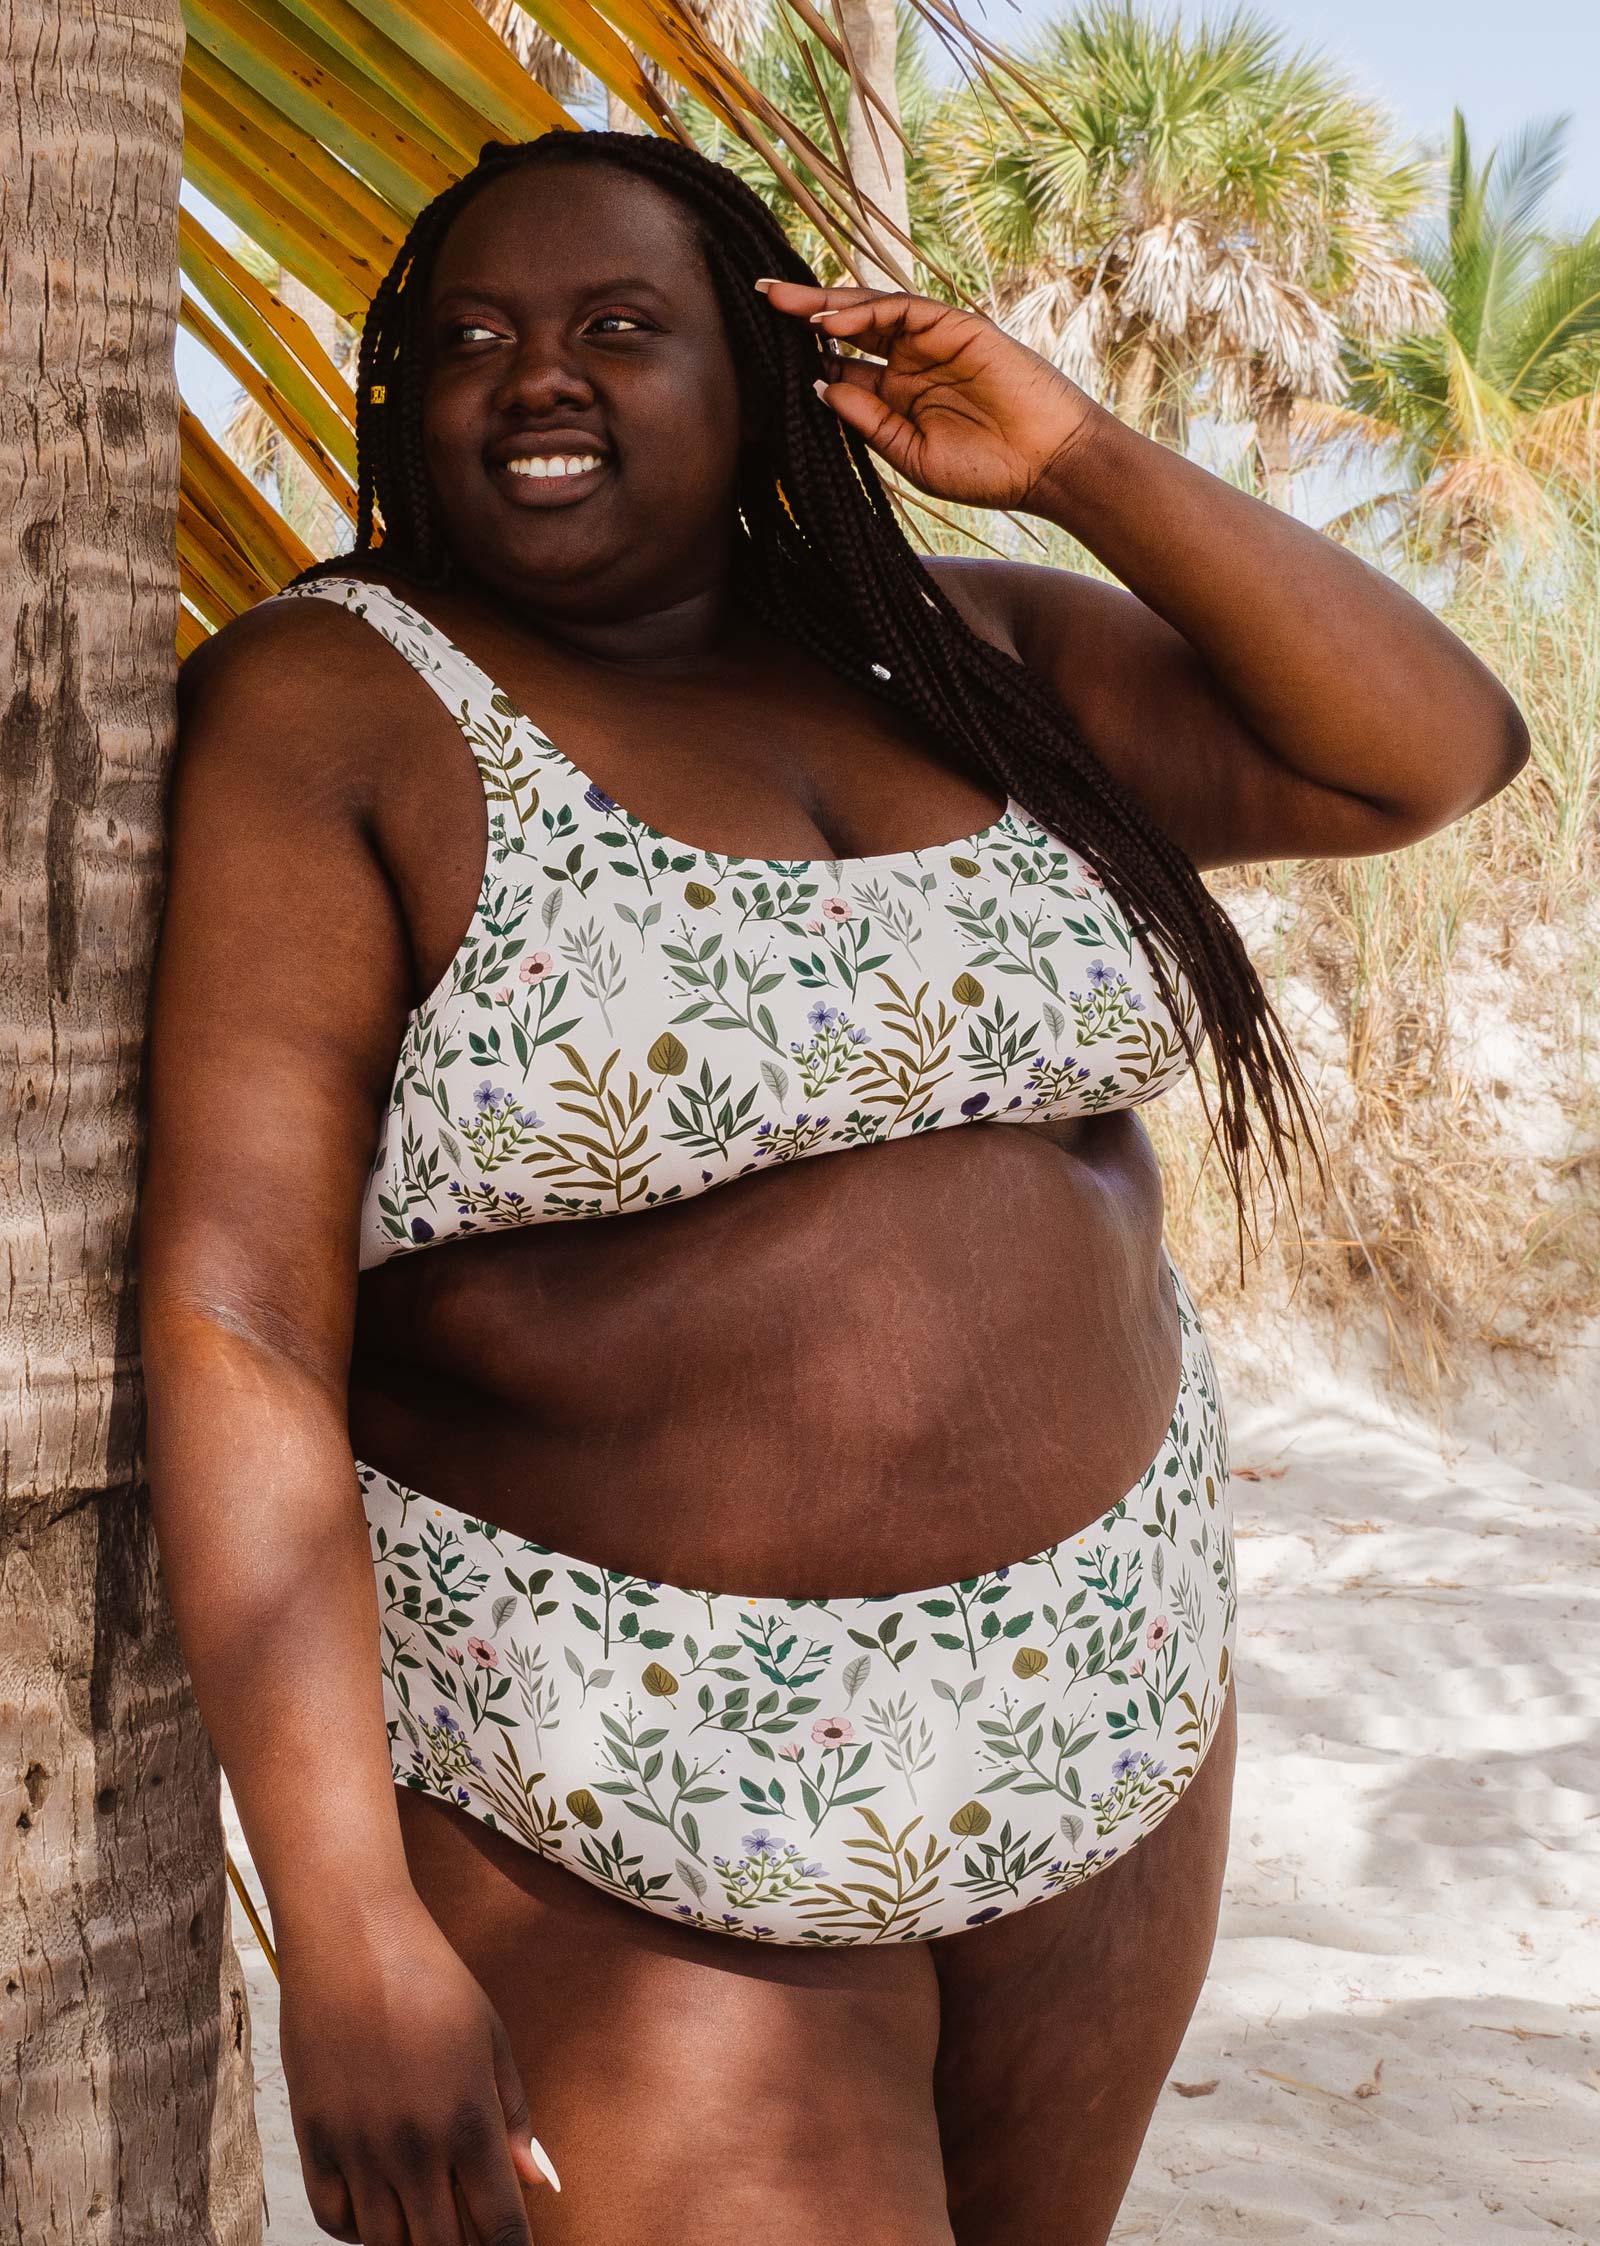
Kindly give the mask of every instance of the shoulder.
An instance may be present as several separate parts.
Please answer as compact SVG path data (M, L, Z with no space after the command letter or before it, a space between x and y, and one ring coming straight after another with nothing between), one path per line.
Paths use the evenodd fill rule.
M254 792L266 785L314 784L318 794L346 797L369 808L393 729L385 718L391 657L337 598L296 596L264 600L228 622L195 648L180 666L177 684L179 769L201 762L219 777L231 772Z
M927 557L924 565L973 630L1019 661L1050 676L1049 652L1058 647L1063 630L1072 632L1081 674L1087 686L1118 670L1136 654L1147 609L1122 587L1079 571L996 558L940 555Z

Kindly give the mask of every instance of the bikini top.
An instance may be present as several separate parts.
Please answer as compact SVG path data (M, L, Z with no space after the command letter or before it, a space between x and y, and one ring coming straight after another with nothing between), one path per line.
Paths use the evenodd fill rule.
M361 1214L360 1267L487 1228L606 1216L673 1203L780 1163L961 1124L1062 1119L1138 1105L1169 1089L1189 1066L1180 1032L1159 996L1145 944L1087 863L1012 800L990 827L946 844L852 858L770 860L710 852L666 836L628 812L571 762L459 647L393 591L370 581L324 576L274 596L337 600L377 629L441 698L471 746L488 798L488 843L479 899L467 932L439 983L409 1015ZM1161 954L1195 1043L1199 1009L1167 950Z

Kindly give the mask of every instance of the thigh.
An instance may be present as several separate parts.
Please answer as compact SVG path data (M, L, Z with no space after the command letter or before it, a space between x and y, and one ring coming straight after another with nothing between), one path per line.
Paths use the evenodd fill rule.
M951 2246L932 2078L938 2039L938 1985L927 1946L822 1948L779 1946L677 1926L608 1894L444 1804L402 1789L399 1799L410 1870L424 1902L499 2010L521 2068L534 2128L563 2181L560 2197L541 2194L533 2211L540 2246L748 2246L752 2237L781 2238L784 2246Z
M1237 1732L1236 1700L1231 1682L1217 1730L1195 1775L1161 1823L1118 1861L1078 1888L990 1925L930 1944L941 1986L941 2032L935 2079L953 2229L959 2246L993 2246L1034 2235L1057 2246L1106 2246L1161 2091L1206 1978L1217 1926L1228 1845Z

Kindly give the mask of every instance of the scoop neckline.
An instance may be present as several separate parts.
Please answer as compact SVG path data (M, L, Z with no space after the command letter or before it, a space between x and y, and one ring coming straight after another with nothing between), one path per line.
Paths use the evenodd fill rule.
M450 635L386 583L352 576L321 579L323 585L342 583L385 596L453 656L492 699L496 696L512 723L527 730L585 792L603 797L606 815L617 815L647 838L675 854L687 853L730 866L749 865L784 874L832 869L837 874L893 865L939 853L963 855L995 841L1010 824L1014 814L1029 815L1010 793L996 818L975 832L918 846L860 856L839 856L766 858L751 854L724 852L671 836L630 811L571 758Z

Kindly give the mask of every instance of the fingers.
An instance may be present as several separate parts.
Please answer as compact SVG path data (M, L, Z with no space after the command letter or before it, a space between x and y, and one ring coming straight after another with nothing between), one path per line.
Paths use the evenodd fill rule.
M529 2108L521 2079L504 2025L495 2014L491 2019L491 2046L494 2077L512 2161L520 2179L531 2188L560 2190L560 2180L547 2152L531 2132Z
M363 2246L409 2246L406 2217L397 2194L379 2175L369 2173L355 2175L350 2181L350 2197L353 2205L357 2236ZM434 2246L428 2232L418 2233L418 2246Z
M495 2037L495 2070L502 2111L475 2110L461 2119L452 2139L452 2172L471 2231L487 2246L532 2246L532 2234L504 2104L509 2096L523 2114L515 2133L525 2147L530 2141L521 2089L507 2049L503 2060ZM547 2188L534 2173L539 2189Z
M818 381L815 386L819 398L849 427L855 430L894 467L904 468L916 438L912 424L885 404L876 391L876 368L845 362L834 382Z
M959 317L952 308L933 299L900 291L884 291L856 288L826 288L781 281L758 281L755 285L776 310L817 327L824 336L872 337L886 344L895 337L917 334L943 319Z

